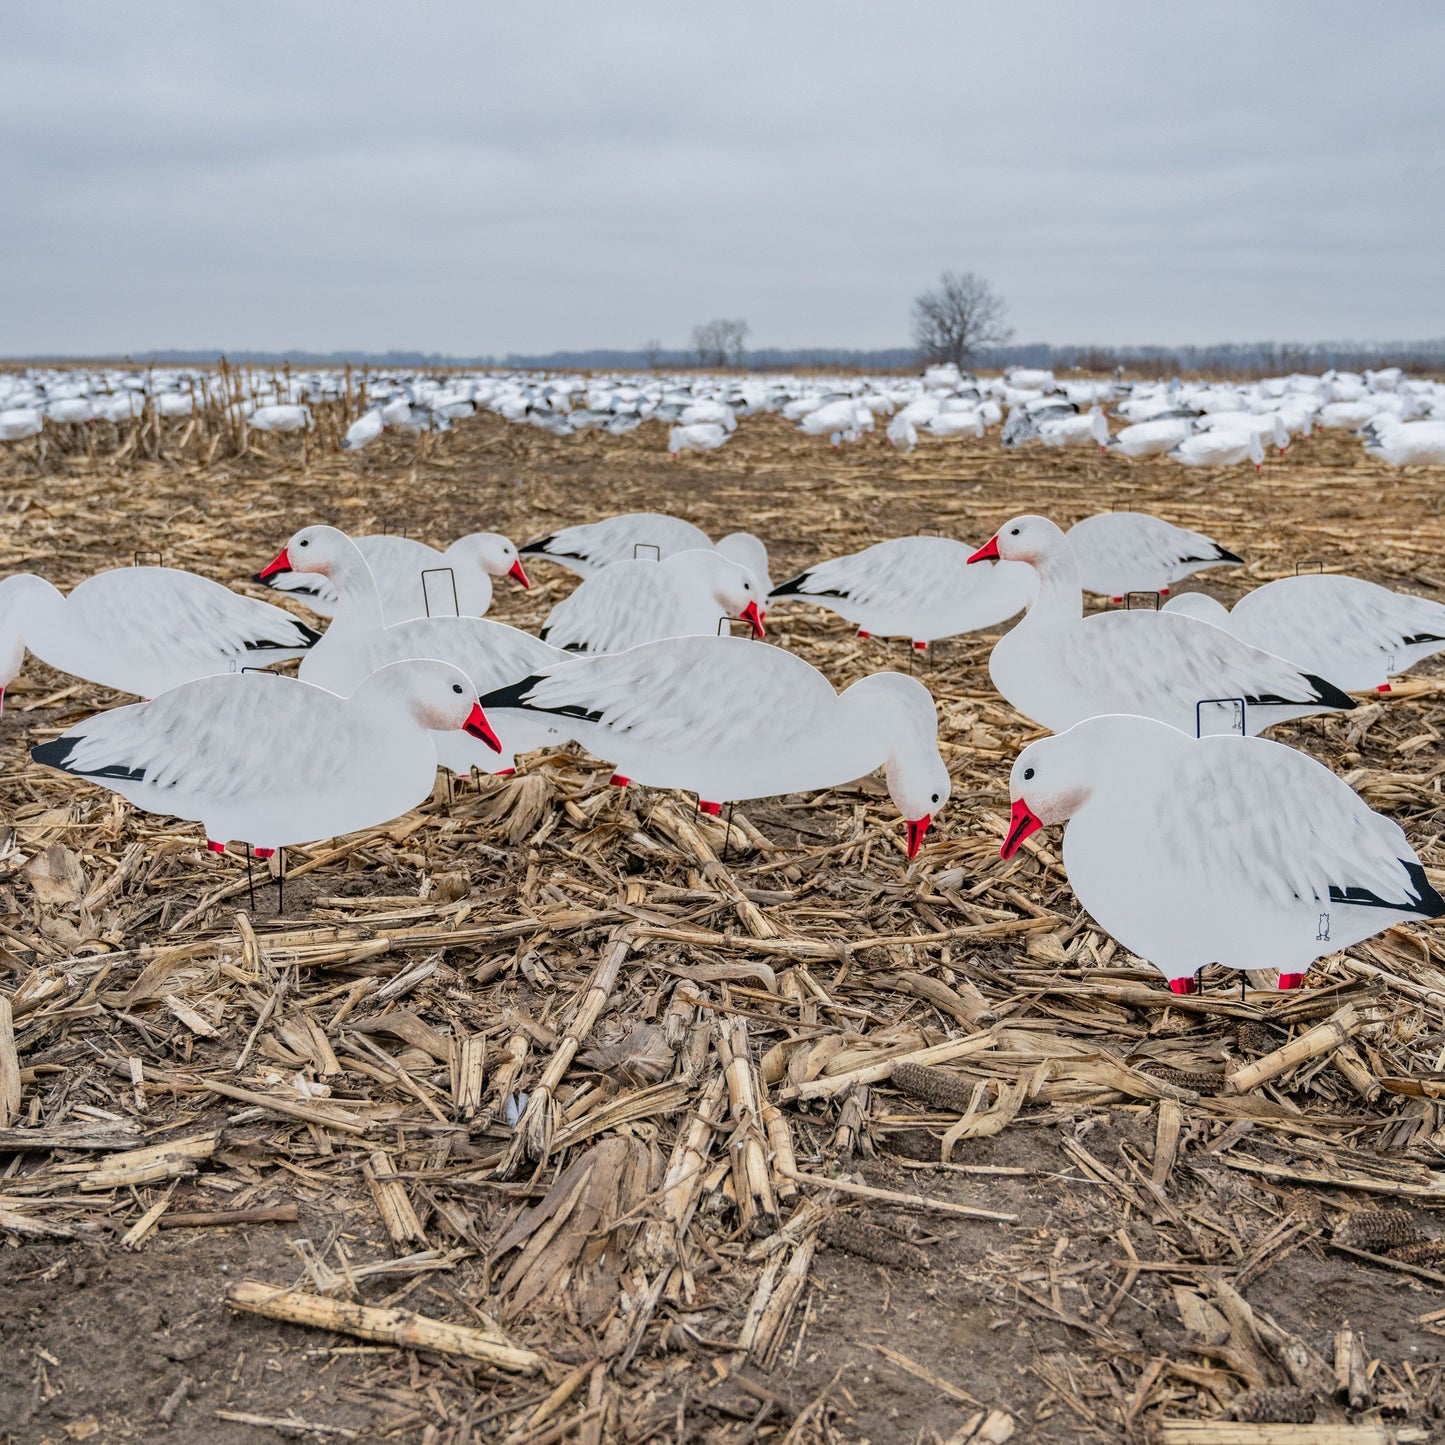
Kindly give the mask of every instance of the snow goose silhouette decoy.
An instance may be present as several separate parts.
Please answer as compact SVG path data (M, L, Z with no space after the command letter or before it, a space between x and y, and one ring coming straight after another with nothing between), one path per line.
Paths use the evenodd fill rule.
M1095 444L1102 450L1106 450L1109 437L1107 420L1097 404L1087 413L1069 414L1043 419L1038 424L1038 436L1044 445L1057 448L1076 445Z
M524 632L484 618L458 617L419 618L385 626L379 596L369 565L353 541L338 529L317 525L295 533L277 560L300 575L324 578L338 594L337 615L298 671L302 680L343 696L351 694L368 675L394 662L418 657L441 659L461 668L478 691L494 689L539 669L567 662L571 656ZM432 737L439 763L461 775L473 768L507 774L515 767L515 754L563 741L556 730L532 719L516 718L509 724L499 750L476 740L464 732L438 730Z
M359 450L381 435L385 429L386 423L379 408L372 408L350 425L340 444L342 450Z
M443 552L415 540L392 534L368 535L352 539L372 570L388 624L433 615L484 616L492 602L494 578L511 576L526 589L531 585L512 541L498 533L475 533L458 539ZM335 589L319 574L293 571L289 566L272 563L253 580L300 598L317 615L334 617L337 604Z
M380 669L347 697L280 675L222 675L186 683L147 702L100 713L32 751L34 761L104 785L145 811L203 823L211 849L221 852L228 841L244 841L264 857L275 849L377 826L405 813L429 795L437 774L432 732L457 730L496 743L471 683L461 670L436 660L411 660Z
M882 541L857 553L822 562L773 589L771 599L813 602L857 625L860 636L908 636L919 650L934 640L998 625L1027 606L1037 587L1027 568L1007 563L992 566L978 575L979 568L969 566L971 550L967 545L947 538L915 536Z
M280 608L244 596L197 574L164 567L127 567L97 573L64 595L43 577L22 573L0 580L0 703L5 686L18 674L26 649L54 669L127 693L150 698L193 679L301 656L319 640L319 634Z
M679 551L714 547L708 535L690 522L666 514L630 513L564 528L522 546L521 555L554 561L586 580L613 563L640 559L661 560ZM753 571L761 583L767 571L765 546L749 533L733 533L718 543L716 549Z
M706 533L685 520L664 514L632 513L562 529L523 547L520 554L554 561L586 580L613 563L634 560L661 560L680 551L711 548L752 572L765 599L771 588L767 547L756 535L743 531L726 534L714 545Z
M1105 714L1031 744L1020 753L1011 772L1012 814L1001 853L1007 859L1038 827L1065 824L1062 861L1079 903L1112 937L1162 971L1174 993L1192 993L1196 971L1212 963L1240 969L1278 968L1280 989L1297 987L1314 959L1348 947L1400 921L1445 915L1445 907L1397 823L1372 811L1350 787L1305 753L1266 739L1220 736L1196 739L1152 719Z
M39 434L43 431L45 418L40 410L28 407L0 409L0 441L22 440Z
M1424 420L1402 421L1389 415L1380 415L1367 422L1360 430L1366 452L1394 467L1413 465L1445 465L1445 420Z
M1401 594L1363 579L1337 574L1305 574L1279 579L1249 592L1230 610L1205 594L1187 593L1170 601L1165 610L1208 620L1255 647L1287 659L1304 670L1324 676L1347 692L1388 691L1390 675L1406 672L1422 660L1445 649L1445 605L1408 594Z
M1186 466L1232 466L1247 460L1253 463L1257 472L1262 468L1265 456L1262 440L1258 432L1227 428L1193 432L1179 441L1169 450L1168 455Z
M759 603L760 613L765 616L767 601L773 585L769 571L769 558L766 546L756 535L746 532L735 532L723 536L715 545L715 550L723 556L751 573L759 588Z
M1106 451L1121 453L1131 459L1165 454L1193 433L1195 422L1194 414L1162 417L1126 426L1109 438L1106 444Z
M1241 565L1244 560L1201 533L1177 527L1151 515L1137 512L1097 513L1073 525L1066 534L1077 561L1082 589L1119 601L1132 592L1152 592L1167 595L1173 582L1200 570L1218 565Z
M949 798L950 783L937 746L937 719L932 697L922 683L898 673L879 673L863 678L839 695L822 674L796 655L739 638L687 636L650 643L622 653L585 657L484 695L482 704L505 736L509 711L518 711L549 719L594 756L614 764L614 783L633 782L694 792L704 810L716 814L722 803L837 786L884 767L890 796L907 823L907 855L914 857L933 819Z
M668 450L673 460L677 460L683 451L708 451L720 448L729 440L731 433L719 423L703 422L694 424L673 426L669 431Z
M1077 564L1065 534L1047 518L1026 515L1015 518L974 555L979 560L1000 559L1027 563L1039 575L1038 597L1023 619L992 649L989 673L998 691L1025 716L1057 733L1092 715L1124 712L1155 718L1192 734L1209 719L1200 719L1199 703L1243 699L1246 727L1251 733L1289 719L1356 705L1338 686L1192 617L1149 610L1107 612L1084 616Z
M719 627L730 616L748 621L757 639L765 635L760 613L761 588L750 571L710 548L677 552L659 561L620 561L588 579L549 613L539 636L551 645L572 652L613 653L666 637L718 635Z

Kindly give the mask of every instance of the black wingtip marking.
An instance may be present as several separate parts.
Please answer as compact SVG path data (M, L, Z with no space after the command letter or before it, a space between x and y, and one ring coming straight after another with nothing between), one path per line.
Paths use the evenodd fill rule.
M548 550L551 544L555 539L556 534L549 534L541 538L530 542L518 549L520 555L548 555Z
M1297 707L1317 702L1330 709L1351 710L1357 707L1356 701L1333 684L1313 674L1300 674L1313 688L1313 697L1287 697L1277 693L1246 695L1245 702L1250 707Z
M769 594L770 599L780 598L800 592L803 585L810 576L810 572L806 571L789 581L779 584L772 588Z
M288 641L276 641L268 639L258 639L245 641L244 647L247 652L252 652L309 649L321 640L322 634L297 620L293 620L293 625L299 635L295 639Z
M531 702L527 696L534 686L547 679L547 674L533 674L516 682L486 693L479 700L484 711L495 709L514 709L537 713L544 713L592 722L600 721L603 715L601 711L590 710L578 704L566 704L556 707L540 707Z
M1417 862L1402 860L1417 898L1417 908L1423 917L1433 918L1445 916L1445 898L1429 883L1423 866Z
M1307 673L1303 676L1313 686L1317 699L1330 707L1345 710L1354 709L1357 705L1354 699L1347 693L1325 679L1316 675Z
M850 594L836 589L806 590L805 585L812 577L811 569L788 581L773 588L769 594L770 599L781 599L795 597L801 600L808 600L826 597L845 599Z
M251 575L251 582L273 590L275 586L274 577L280 574L273 574L270 578L259 573Z
M65 763L79 738L64 734L50 741L39 744L31 749L32 760L44 766L68 771Z
M48 742L39 744L31 750L31 758L42 765L84 777L142 782L146 775L144 768L133 768L120 764L108 764L98 769L83 769L70 766L69 759L76 746L83 738L84 734L64 734Z
M1221 563L1243 565L1244 559L1230 551L1216 544L1216 555L1214 560Z
M1381 908L1428 918L1445 917L1445 901L1429 882L1422 864L1404 859L1399 859L1410 881L1411 896L1402 901L1386 900L1367 888L1354 886L1342 889L1330 884L1329 897L1331 902L1356 906Z

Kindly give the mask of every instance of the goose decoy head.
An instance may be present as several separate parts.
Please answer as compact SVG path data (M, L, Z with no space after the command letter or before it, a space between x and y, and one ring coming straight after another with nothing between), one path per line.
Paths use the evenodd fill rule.
M510 576L526 589L530 589L531 585L514 544L509 538L497 533L476 533L462 539L447 549L449 555L458 552L471 555L490 577Z
M766 636L761 612L763 594L760 585L749 569L711 549L697 549L674 554L668 561L670 565L682 570L693 571L710 582L713 598L728 616L737 617L748 622L755 640Z
M329 575L343 555L352 554L359 556L351 539L338 529L324 525L312 525L295 533L274 560L257 574L255 580L264 583L277 574L285 571Z
M999 856L1010 859L1026 839L1042 827L1067 822L1089 798L1092 752L1089 743L1093 730L1081 727L1028 745L1016 760L1010 776L1011 818Z
M1023 515L1009 521L992 538L969 557L967 562L972 563L988 560L1034 563L1063 536L1055 524L1042 516Z
M430 731L443 732L460 729L483 742L499 754L503 749L478 700L476 689L465 672L450 664L438 660L414 659L387 665L367 679L362 688L382 686L392 690L401 689L417 722Z

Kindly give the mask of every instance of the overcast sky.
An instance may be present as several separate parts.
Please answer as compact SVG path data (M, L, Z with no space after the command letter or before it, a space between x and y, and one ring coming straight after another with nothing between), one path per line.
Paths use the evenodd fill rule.
M1283 0L1243 3L828 3L476 4L318 0L248 4L0 0L0 355L114 353L161 347L423 349L460 354L686 342L692 323L718 315L747 317L753 346L906 344L910 299L945 267L980 271L1004 294L1019 341L1118 343L1421 338L1445 334L1445 4Z

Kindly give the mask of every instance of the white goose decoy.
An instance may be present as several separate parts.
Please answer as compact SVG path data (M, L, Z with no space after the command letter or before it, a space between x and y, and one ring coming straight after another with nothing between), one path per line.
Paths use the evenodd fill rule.
M1007 858L1040 826L1065 824L1062 861L1080 905L1121 944L1159 968L1176 994L1194 993L1196 972L1210 962L1240 969L1279 968L1279 989L1298 987L1313 960L1348 947L1404 919L1440 917L1445 907L1397 823L1370 810L1352 789L1309 755L1263 738L1191 737L1149 718L1101 715L1025 747L1014 763L1009 784L1014 808L1001 855Z
M1268 441L1282 456L1289 446L1290 433L1280 412L1255 413L1251 412L1225 411L1201 417L1195 427L1201 431L1224 431L1247 437L1252 432L1259 435L1262 448Z
M1164 611L1184 613L1213 623L1253 646L1287 659L1304 670L1324 676L1346 691L1388 691L1390 675L1405 672L1424 659L1445 649L1445 604L1394 591L1359 578L1333 574L1306 574L1280 579L1249 592L1230 610L1204 594L1186 593L1168 603Z
M922 683L898 673L875 673L837 694L826 678L802 659L779 648L756 646L745 639L691 636L654 642L622 653L583 658L484 695L483 703L505 733L508 713L518 710L548 719L594 756L615 765L614 784L634 782L695 792L704 811L718 813L721 803L832 787L885 767L890 796L908 824L907 856L914 857L933 818L948 800L951 785L937 748L937 720L932 697Z
M713 546L710 538L700 528L682 519L665 514L629 513L560 529L521 547L521 555L541 558L556 562L586 580L614 562L639 558L662 558L680 551Z
M425 800L434 785L437 759L430 737L436 730L460 730L496 744L473 687L461 670L436 660L410 660L378 670L346 698L282 675L225 675L191 681L143 703L103 712L31 751L35 762L100 783L148 812L202 822L213 852L233 840L248 843L263 857L280 847L332 837L390 821Z
M1187 466L1232 466L1247 460L1254 464L1257 472L1262 468L1265 457L1262 440L1258 432L1224 428L1194 432L1181 440L1169 450L1168 455Z
M922 651L930 641L998 625L1028 605L1036 588L1028 569L1002 563L975 579L968 545L947 538L915 536L886 540L856 553L819 563L771 591L771 599L813 602L857 625L860 636L906 636Z
M942 438L950 438L962 436L972 436L976 439L982 439L986 433L986 425L980 410L962 411L938 411L923 425L931 435Z
M43 432L45 418L41 410L25 407L0 410L0 440L7 441L22 440Z
M18 674L26 649L52 668L124 692L150 698L194 679L301 656L319 640L319 634L282 609L241 595L197 574L163 567L128 567L98 573L63 595L48 580L32 574L17 574L0 581L0 703L5 686Z
M891 420L886 432L887 440L893 448L906 454L915 449L918 442L918 432L913 420L901 411Z
M995 687L1023 715L1057 733L1090 716L1125 712L1158 719L1193 735L1200 725L1199 703L1243 699L1247 731L1256 732L1281 721L1356 704L1335 685L1194 618L1150 610L1120 611L1083 616L1077 563L1064 533L1047 518L1024 515L1006 524L974 557L1025 562L1039 575L1038 597L1022 621L993 648L989 668Z
M735 532L723 536L715 545L715 550L724 557L746 569L758 584L761 598L760 610L765 616L766 602L773 586L769 570L769 558L765 544L756 536L747 532Z
M511 576L527 589L531 585L512 541L500 534L485 532L461 537L443 552L415 540L392 534L368 535L352 539L369 565L381 597L385 618L389 624L430 615L483 616L489 610L493 595L493 577ZM268 568L252 580L298 597L319 616L334 616L337 605L336 591L318 574Z
M1195 572L1218 565L1241 565L1244 560L1203 534L1175 526L1149 514L1135 512L1099 513L1075 523L1066 534L1078 565L1083 590L1110 597L1116 602L1132 592L1155 592L1167 595L1172 583Z
M1196 420L1192 414L1187 416L1171 416L1139 422L1123 428L1109 439L1105 446L1108 451L1117 451L1132 459L1165 454L1192 434Z
M381 435L386 425L380 409L372 408L350 425L340 445L343 450L359 450Z
M542 558L558 563L585 580L618 561L661 560L677 552L715 547L707 534L690 522L666 514L630 513L558 530L520 548L521 555ZM716 544L715 550L750 570L758 582L769 591L767 549L760 539L748 532L729 533Z
M667 637L716 635L727 617L738 617L750 623L755 639L765 635L759 607L763 593L750 571L710 548L675 553L661 561L628 561L616 563L583 582L550 612L540 632L541 640L566 651L585 653L613 653Z
M1368 422L1361 430L1366 452L1394 467L1414 465L1445 465L1445 421L1435 420L1401 421L1391 416L1381 415Z
M255 429L269 432L286 433L311 429L312 417L309 407L302 405L289 405L279 404L260 407L247 418L247 425Z
M707 451L720 448L728 441L731 434L722 424L709 422L674 426L669 431L668 450L675 462L682 451Z
M274 563L303 575L325 578L338 594L337 615L298 671L302 680L343 696L351 694L368 675L392 663L410 658L439 658L463 669L478 691L493 689L542 668L560 665L573 657L522 631L482 618L434 617L385 625L374 577L356 544L338 529L314 525L295 534ZM465 734L452 731L435 731L432 739L439 763L459 775L473 768L503 774L513 772L516 754L563 741L554 728L518 717L505 729L500 748L487 751Z
M1094 406L1088 413L1067 415L1041 420L1038 425L1038 437L1045 445L1055 447L1095 444L1106 451L1109 437L1107 421L1100 407Z

